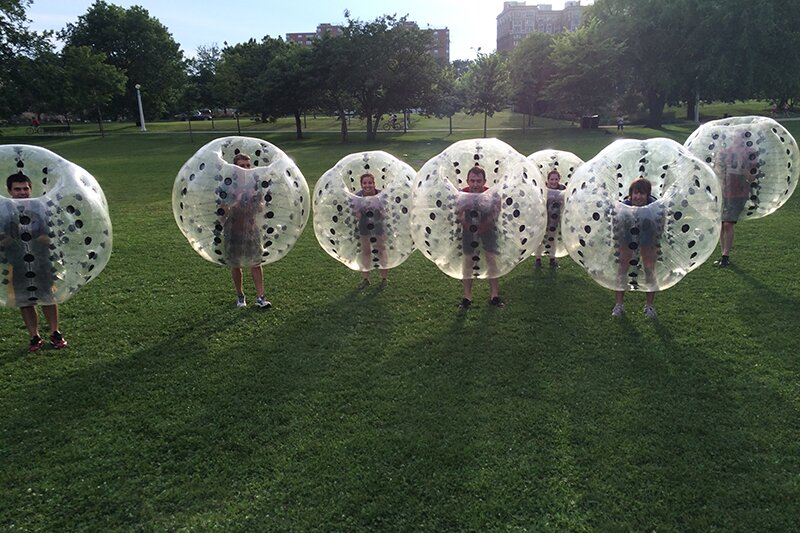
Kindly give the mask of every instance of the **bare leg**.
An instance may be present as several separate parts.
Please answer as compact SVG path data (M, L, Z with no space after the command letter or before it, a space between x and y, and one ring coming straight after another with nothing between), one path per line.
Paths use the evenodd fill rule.
M625 305L624 304L625 291L616 291L615 294L615 304L621 305Z
M645 296L646 300L646 305L653 306L654 304L654 300L655 292L647 292Z
M462 279L464 298L471 301L472 299L472 292L473 280L472 278Z
M58 307L56 303L52 305L45 305L41 306L44 314L49 326L51 335L55 332L59 330L59 324Z
M729 256L731 250L734 237L735 222L722 222L720 240L722 255Z
M251 267L251 272L257 296L264 296L263 273L261 265ZM241 288L241 282L240 285Z
M371 244L368 235L361 235L361 250L360 259L361 273L363 282L368 283L370 279L370 263L372 243Z
M499 278L489 278L488 281L490 289L490 299L493 299L499 296Z
M244 294L243 290L242 273L242 269L237 267L231 268L231 274L235 290L238 296L243 296Z
M35 306L28 306L24 307L20 307L21 315L22 313L23 320L28 332L31 337L39 335L38 328L38 316L37 311Z

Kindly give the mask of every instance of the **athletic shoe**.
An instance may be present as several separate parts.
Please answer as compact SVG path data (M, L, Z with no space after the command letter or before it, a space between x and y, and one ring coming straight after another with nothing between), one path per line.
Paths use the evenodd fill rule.
M550 264L550 268L555 269L559 267L559 264L556 258L551 258L549 264Z
M611 313L612 317L619 318L621 318L624 314L625 313L623 304L615 304L613 308Z
M467 310L471 307L472 301L466 298L464 298L458 306L460 310Z
M42 338L37 335L32 337L31 337L29 345L28 352L33 353L38 351L42 348L44 343Z
M51 334L50 339L50 343L53 348L57 349L61 349L67 347L67 341L63 337L60 331L56 331Z
M260 308L264 308L268 309L271 308L272 304L262 295L257 297L255 303L256 306Z
M536 269L540 269L542 267L542 263L540 258L536 258L535 263L535 267Z
M369 279L363 279L360 283L357 288L360 290L362 290L370 286L370 282Z
M378 288L383 289L387 287L388 285L388 279L382 279L380 284Z
M654 320L657 319L657 313L655 307L651 305L645 305L643 309L644 314L649 318Z
M490 305L494 306L498 308L504 308L506 304L502 301L500 297L496 296L490 299Z
M239 308L243 308L247 306L245 295L242 294L237 296L236 306Z

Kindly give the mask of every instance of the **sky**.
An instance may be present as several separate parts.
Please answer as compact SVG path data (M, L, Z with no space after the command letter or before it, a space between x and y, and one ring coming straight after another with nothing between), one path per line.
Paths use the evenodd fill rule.
M479 48L482 53L490 53L496 49L496 16L502 12L504 0L231 0L214 2L203 0L105 0L109 3L127 8L139 4L168 29L187 57L194 57L198 46L233 44L244 42L251 38L260 39L265 36L285 38L285 33L314 32L319 23L343 24L345 20L344 13L348 9L352 18L369 21L383 14L407 15L422 28L448 28L450 32L450 59L474 59ZM26 13L32 30L61 30L69 23L73 23L93 5L93 0L33 0ZM563 9L563 0L527 0L527 5L550 4L555 9ZM583 0L582 5L588 5L592 1Z

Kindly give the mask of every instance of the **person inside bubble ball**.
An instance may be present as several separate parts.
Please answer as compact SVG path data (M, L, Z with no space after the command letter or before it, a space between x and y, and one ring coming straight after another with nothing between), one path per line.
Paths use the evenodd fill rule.
M357 229L361 246L360 260L362 271L362 280L358 288L364 289L370 285L371 262L371 253L376 250L381 264L388 264L383 210L379 203L373 200L354 200L352 207L358 225ZM374 175L366 173L360 176L361 189L355 194L359 198L369 198L376 197L381 191L376 188ZM385 288L388 284L388 269L380 269L381 282L380 287Z
M250 156L240 153L234 157L233 164L240 168L234 173L234 187L230 187L226 193L226 201L221 203L225 213L222 223L227 256L241 265L249 265L256 292L256 306L262 308L271 308L271 303L264 297L263 274L261 265L262 249L256 218L258 209L263 206L263 198L253 191L247 190L247 172L251 167ZM243 288L243 276L241 266L231 267L231 274L237 297L236 306L242 308L247 306Z
M720 241L722 256L715 264L721 267L726 267L730 265L730 253L734 238L735 225L751 194L751 185L755 178L757 163L757 151L743 143L738 144L722 148L715 163L718 167L719 173L723 176L722 185L722 193L723 205Z
M53 270L49 259L51 254L49 233L45 212L38 212L33 204L26 209L23 216L12 216L0 231L0 248L5 250L11 273L13 295L8 299L18 305L22 302L29 303L26 295L30 290L31 280L35 280L40 290L51 290L54 282ZM31 338L28 349L29 352L36 352L41 349L44 343L38 328L38 313L35 305L21 305L20 309L25 326ZM56 349L66 348L67 343L59 329L58 304L40 305L50 328L50 345ZM20 172L7 177L7 189L11 199L29 199L32 193L32 183L29 177Z
M487 265L487 274L490 290L490 304L501 309L506 306L499 296L499 285L497 276L496 255L498 251L498 243L496 222L501 208L501 200L497 194L483 195L487 190L485 169L477 165L469 169L467 176L467 186L460 191L471 194L461 196L456 209L456 215L461 223L462 241L462 250L464 255L463 276L463 298L458 307L463 310L469 309L472 303L473 271L478 268L476 264L479 256L478 246L482 244L484 259Z
M629 266L634 258L634 254L638 251L645 271L645 279L648 284L655 284L655 268L657 259L659 235L660 231L659 224L652 217L642 216L634 216L624 210L620 210L615 229L616 243L619 252L618 275L618 283L622 285L627 284L626 274ZM643 177L639 177L631 183L627 196L621 203L628 206L643 207L656 201L655 197L651 194L652 190L651 182ZM625 291L620 290L615 293L615 304L612 310L612 316L619 318L624 315L624 303ZM655 319L657 315L654 305L655 292L646 292L645 299L644 313L648 318Z
M562 191L566 189L564 185L560 183L561 175L557 170L553 169L547 175L545 184L548 190L547 203L547 210L548 216L547 227L544 242L551 244L551 256L549 262L551 268L558 268L558 262L555 256L556 238L557 238L563 204L563 196L556 192L551 194L551 191ZM535 268L541 268L542 264L541 259L545 246L543 242L537 249L535 257Z

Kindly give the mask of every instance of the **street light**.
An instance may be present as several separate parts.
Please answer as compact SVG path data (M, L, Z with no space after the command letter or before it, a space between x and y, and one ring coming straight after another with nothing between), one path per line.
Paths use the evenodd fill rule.
M145 122L144 117L140 91L141 85L136 83L135 87L137 96L138 108L141 128L139 129L143 132L146 132Z

